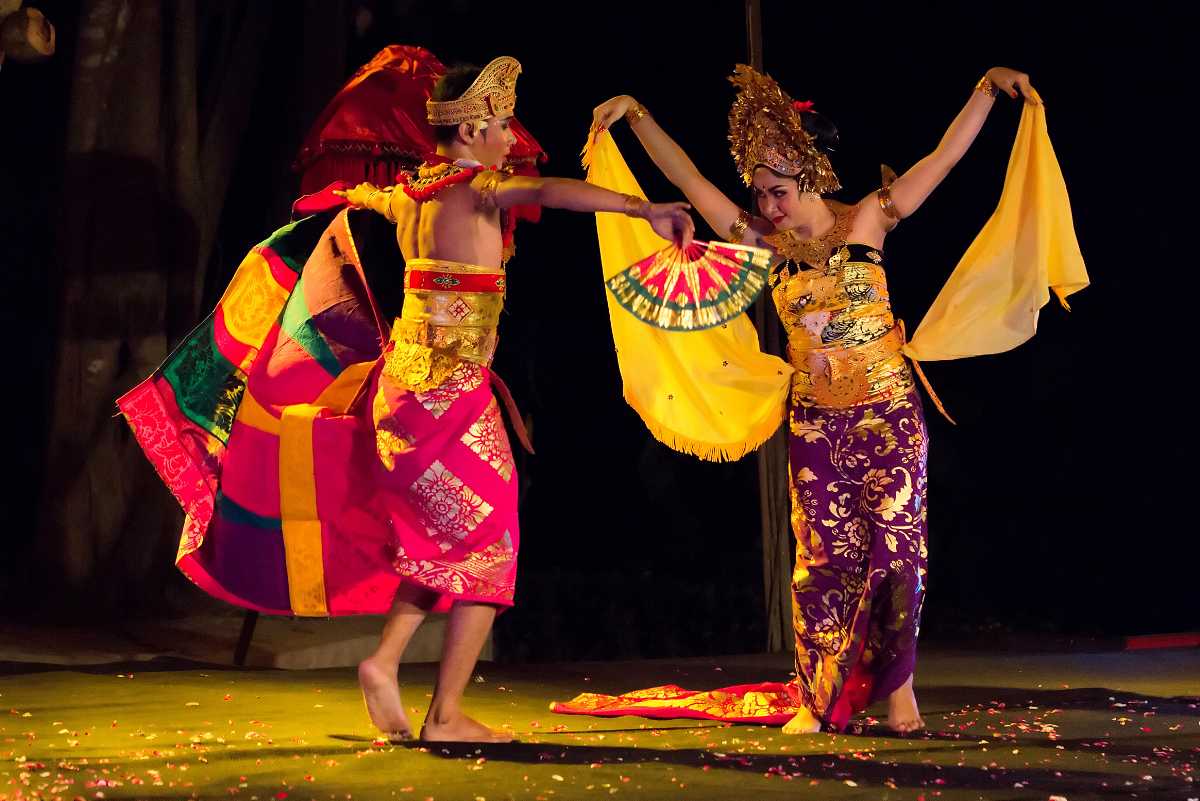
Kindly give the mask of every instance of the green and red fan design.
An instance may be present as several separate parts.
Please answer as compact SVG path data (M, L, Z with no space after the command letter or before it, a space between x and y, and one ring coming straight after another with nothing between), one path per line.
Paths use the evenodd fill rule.
M718 326L744 312L766 285L771 255L770 251L756 247L720 242L693 241L686 250L671 245L639 261L608 280L606 285L620 305L639 319L655 327L673 331L695 331Z

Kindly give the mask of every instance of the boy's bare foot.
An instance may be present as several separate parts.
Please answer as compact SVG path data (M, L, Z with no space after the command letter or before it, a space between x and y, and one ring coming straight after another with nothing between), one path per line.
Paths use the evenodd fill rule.
M492 729L461 713L437 720L431 712L427 717L421 732L421 740L433 742L467 742L490 743L507 743L512 741L512 736L505 732Z
M403 709L397 675L395 671L380 665L369 658L358 664L358 677L369 716L373 724L391 740L407 740L412 738L412 727Z
M919 711L913 688L913 679L911 674L906 682L899 688L889 695L888 702L889 707L888 724L891 729L901 734L907 734L925 728L925 722L922 718Z

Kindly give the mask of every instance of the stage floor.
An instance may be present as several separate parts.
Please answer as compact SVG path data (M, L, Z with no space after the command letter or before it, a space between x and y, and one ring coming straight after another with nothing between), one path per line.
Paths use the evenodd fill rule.
M697 689L787 677L788 659L773 656L560 665L482 666L468 692L469 710L490 725L510 725L522 742L506 746L409 747L374 744L352 669L246 670L169 660L70 668L0 662L0 799L232 798L239 799L432 799L436 801L624 799L1010 799L1200 799L1195 767L1200 758L1200 648L1134 652L1033 654L932 651L921 654L916 687L930 731L906 738L891 737L869 718L863 734L790 737L763 727L559 716L548 712L548 703L583 691L616 692L668 683ZM404 665L405 701L418 725L435 676L431 665Z

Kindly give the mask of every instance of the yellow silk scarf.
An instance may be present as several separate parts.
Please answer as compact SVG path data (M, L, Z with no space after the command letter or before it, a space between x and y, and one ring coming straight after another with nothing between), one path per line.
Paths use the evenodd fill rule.
M1003 191L995 212L978 234L939 293L903 352L917 361L943 360L998 353L1014 348L1035 335L1039 310L1049 301L1051 289L1068 310L1067 297L1090 283L1076 237L1066 187L1048 135L1044 104L1025 104L1007 171Z
M766 441L783 421L792 368L782 359L760 352L756 330L745 314L707 331L673 332L648 326L618 305L611 293L606 293L625 399L642 418L654 436L672 448L711 461L736 460ZM596 214L604 277L606 281L632 264L665 246L646 221L612 213ZM585 161L589 182L621 193L645 197L607 131L591 142Z
M1004 352L1029 339L1035 331L1039 311L1048 301L1051 288L1066 307L1066 297L1090 283L1074 232L1067 189L1048 137L1043 104L1024 107L999 205L958 264L903 352L914 360L949 359ZM761 352L754 327L745 314L718 328L689 332L669 332L646 325L624 310L606 292L626 401L642 418L654 436L676 450L715 461L738 458L762 444L784 419L792 368L781 359ZM598 213L597 226L605 280L664 246L645 221L610 213ZM645 197L607 131L590 141L584 153L589 182L619 192Z

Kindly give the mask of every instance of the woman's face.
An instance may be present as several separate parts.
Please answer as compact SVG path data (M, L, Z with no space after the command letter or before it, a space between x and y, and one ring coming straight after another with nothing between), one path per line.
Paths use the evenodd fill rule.
M780 176L768 168L761 166L754 171L752 183L752 190L760 215L771 222L779 231L796 227L800 223L793 216L799 208L800 200L799 188L795 179Z

